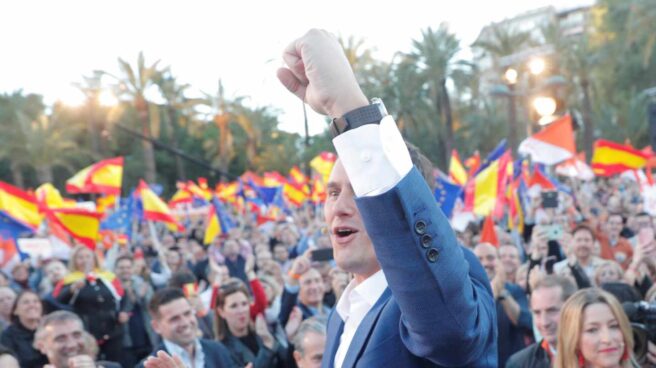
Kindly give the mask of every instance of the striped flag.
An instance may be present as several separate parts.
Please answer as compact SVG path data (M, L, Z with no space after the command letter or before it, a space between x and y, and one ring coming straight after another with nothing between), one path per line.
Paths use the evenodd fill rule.
M453 149L451 155L449 167L449 177L452 182L460 186L464 186L466 183L468 178L467 173L459 157L457 150Z
M602 176L609 176L619 174L628 170L636 170L645 167L650 156L646 153L636 149L628 145L624 145L610 141L600 139L595 142L593 155L591 163L592 168L595 174Z
M66 181L66 190L70 193L76 194L79 193L99 193L120 195L122 182L123 168L124 161L123 157L115 157L117 158L106 159L85 168Z
M142 203L144 219L157 222L163 222L172 230L182 231L185 229L176 219L171 212L169 207L153 192L145 181L141 180L137 190Z
M525 155L530 155L533 161L548 165L553 165L573 157L576 153L576 148L572 123L570 115L566 115L545 127L544 129L522 141L517 151Z
M42 218L39 213L38 206L36 199L33 195L11 185L0 181L0 211L12 219L25 226L33 230L35 230L40 225Z

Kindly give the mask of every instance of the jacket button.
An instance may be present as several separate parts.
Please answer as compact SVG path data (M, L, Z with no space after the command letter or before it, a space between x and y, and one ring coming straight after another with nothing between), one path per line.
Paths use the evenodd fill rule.
M428 261L432 263L436 262L439 256L439 252L437 249L433 248L431 248L426 253Z
M431 245L432 239L431 235L425 234L421 237L421 243L422 247L427 248Z
M418 234L422 235L425 233L426 229L426 223L422 220L418 220L415 224L415 232Z

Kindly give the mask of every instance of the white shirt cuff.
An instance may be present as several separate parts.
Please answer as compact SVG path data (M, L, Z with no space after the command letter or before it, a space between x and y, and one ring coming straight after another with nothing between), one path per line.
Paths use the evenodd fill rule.
M408 150L392 116L385 116L380 124L368 124L346 132L333 139L333 143L348 176L356 196L373 196L383 193L392 188L402 180L410 171L413 165Z

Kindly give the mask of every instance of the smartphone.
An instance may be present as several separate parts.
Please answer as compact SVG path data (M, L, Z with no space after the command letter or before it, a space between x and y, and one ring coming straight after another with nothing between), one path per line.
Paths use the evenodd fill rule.
M311 260L314 262L322 262L329 261L333 260L333 249L331 248L319 248L321 249L316 249L311 251Z
M551 225L547 226L545 231L547 236L548 241L549 240L554 240L558 241L562 239L563 235L563 229L561 225L554 224L556 225Z
M556 191L546 191L541 193L542 199L542 207L545 208L557 208L558 206L558 192Z
M554 270L554 265L561 259L560 244L555 240L548 240L548 252L545 264L545 270L547 274L553 274Z

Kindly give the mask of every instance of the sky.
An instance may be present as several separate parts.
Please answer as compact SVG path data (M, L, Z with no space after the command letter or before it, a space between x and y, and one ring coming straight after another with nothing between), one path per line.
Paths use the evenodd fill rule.
M161 66L170 66L178 81L192 86L188 97L198 97L203 92L215 94L221 77L227 97L249 96L245 103L251 106L269 106L279 112L280 129L303 133L303 113L301 103L280 85L275 75L276 70L283 65L281 53L288 44L311 28L322 28L346 38L352 35L365 41L364 47L372 49L375 58L388 61L396 51L410 52L413 39L420 38L421 30L445 22L461 41L463 55L485 25L537 8L552 5L559 9L592 4L591 0L484 0L430 1L408 0L389 2L362 0L301 1L293 0L263 1L242 0L230 1L216 0L212 1L190 0L180 1L116 0L110 1L88 0L22 0L0 2L0 32L2 36L0 64L0 94L21 89L25 92L43 94L47 102L80 100L80 92L71 84L81 82L96 69L118 74L118 57L135 65L139 51L143 51L148 65L159 59ZM308 109L311 135L323 131L326 120Z

